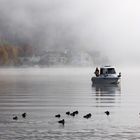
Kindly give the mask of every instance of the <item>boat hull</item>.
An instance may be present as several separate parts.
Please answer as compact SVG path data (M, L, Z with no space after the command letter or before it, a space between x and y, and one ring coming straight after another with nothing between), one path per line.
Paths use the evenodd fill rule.
M91 82L92 80L92 84L119 84L120 80L120 78L118 77L92 77Z

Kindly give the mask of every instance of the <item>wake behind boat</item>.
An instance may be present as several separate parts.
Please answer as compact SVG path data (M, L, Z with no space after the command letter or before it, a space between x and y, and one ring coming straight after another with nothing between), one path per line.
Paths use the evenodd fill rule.
M108 66L104 66L99 69L97 67L95 71L95 76L94 76L91 78L92 84L118 84L120 81L121 73L120 73L117 75L114 67Z

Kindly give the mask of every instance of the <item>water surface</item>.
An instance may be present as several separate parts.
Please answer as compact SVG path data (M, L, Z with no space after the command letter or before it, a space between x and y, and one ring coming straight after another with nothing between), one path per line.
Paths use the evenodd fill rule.
M1 69L0 72L0 140L26 140L28 139L33 140L37 139L38 140L69 140L74 139L79 140L108 139L112 140L125 139L140 139L140 119L139 115L140 109L140 104L139 81L140 75L124 71L123 70L121 84L117 86L101 85L92 86L90 79L93 73L93 70L89 68L46 68L40 69L36 68L16 69L12 68L10 69ZM59 112L66 122L64 126L57 123L60 119L53 117ZM65 111L74 111L76 110L80 111L78 115L74 117L65 115ZM92 113L92 117L89 120L82 117L88 113ZM25 119L21 117L22 112L27 112L27 118ZM110 110L110 116L104 115L106 110ZM13 116L18 116L18 120L12 120Z

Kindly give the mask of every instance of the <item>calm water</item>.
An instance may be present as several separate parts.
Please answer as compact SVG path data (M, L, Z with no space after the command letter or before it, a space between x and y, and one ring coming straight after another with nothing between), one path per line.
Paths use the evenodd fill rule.
M120 86L104 86L106 85L92 87L90 81L93 71L92 69L79 68L72 69L50 68L42 69L29 69L1 69L0 72L0 140L70 140L91 140L95 139L100 140L107 140L130 139L128 140L140 139L140 118L139 114L140 110L140 90L139 81L140 75L137 71L135 73L123 71L122 75L123 75ZM53 117L59 113L60 113L66 122L64 126L57 123L60 119ZM64 115L66 111L74 111L76 110L80 111L78 115L74 117ZM92 113L92 117L89 119L84 119L83 116L88 113ZM21 117L22 112L27 112L27 118L25 119ZM106 116L104 111L110 110L110 116ZM19 118L17 121L12 119L16 114Z

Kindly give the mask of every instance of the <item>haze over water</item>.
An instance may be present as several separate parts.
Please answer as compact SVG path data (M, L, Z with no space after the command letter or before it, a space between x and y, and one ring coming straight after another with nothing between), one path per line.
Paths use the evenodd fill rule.
M123 69L119 69L122 73L121 85L115 86L107 86L105 85L92 87L90 78L93 76L94 68L44 68L40 69L36 68L29 68L25 69L19 68L18 69L12 68L10 69L1 69L0 72L0 139L3 140L25 140L29 139L32 140L37 139L42 140L46 139L59 140L84 139L82 140L93 139L117 139L140 139L140 126L139 107L140 105L139 100L140 98L138 81L140 77L138 72L133 73L133 70ZM76 117L66 116L65 111L74 111L76 110L80 111ZM66 122L64 126L60 125L57 121L61 119L53 117L60 112L62 120L64 118ZM89 120L82 117L88 113L92 113L92 116ZM27 118L25 119L21 117L22 112L27 112ZM110 110L110 116L106 116L104 111ZM16 114L19 118L17 121L12 119Z
M140 89L139 85L140 73L139 75L140 45L140 1L138 0L86 0L52 0L26 0L22 1L16 0L0 0L0 66L17 66L21 67L32 66L36 66L33 68L0 68L0 140L73 140L89 140L98 139L96 140L140 139L140 101ZM97 65L110 63L114 65L119 65L120 67L118 72L122 72L122 77L120 85L116 86L102 85L92 87L91 78L94 72L94 68L34 68L41 66L55 66L59 59L63 60L57 66L68 65L77 65L81 59L82 64L86 64L82 61L90 61L89 65L97 64ZM68 111L72 112L76 110L80 113L74 117L68 116L64 113ZM82 118L86 113L91 113L92 117L88 119ZM66 122L64 126L57 122L61 119L65 119ZM27 118L22 118L21 113L27 112ZM63 116L59 119L54 116L59 113ZM106 116L104 112L110 110L110 115ZM18 117L18 120L13 120L14 115ZM51 53L50 57L43 57ZM48 59L53 60L48 63ZM84 56L82 60L80 56ZM128 66L127 68L122 68Z

